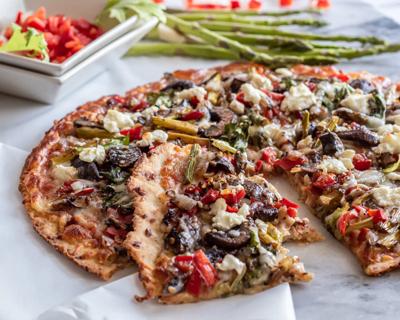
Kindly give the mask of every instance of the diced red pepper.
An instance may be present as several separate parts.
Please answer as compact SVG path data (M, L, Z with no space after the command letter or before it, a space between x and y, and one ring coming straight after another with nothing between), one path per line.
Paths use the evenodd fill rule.
M129 140L132 141L141 139L142 135L142 126L138 126L133 128L121 130L120 133L121 134L125 136L129 136Z
M264 161L268 164L273 164L276 159L276 154L274 150L270 146L262 151L261 158Z
M366 240L366 237L370 229L368 228L361 228L358 235L358 241L362 242Z
M289 217L295 218L297 215L297 209L296 209L292 207L288 207L287 209L287 213Z
M225 200L227 204L232 206L233 205L237 204L239 201L245 197L246 193L244 189L239 189L241 190L234 192L220 195L225 199Z
M282 205L284 205L288 207L289 208L293 208L298 209L300 206L294 202L291 201L285 198L284 197L281 201Z
M279 0L279 5L282 7L288 7L293 5L293 0Z
M343 73L338 73L336 74L331 77L336 78L343 82L348 82L350 79L351 78L347 75Z
M189 101L190 105L193 107L197 107L197 105L198 105L200 101L199 100L196 96L194 96L190 98Z
M204 117L204 113L200 111L192 111L182 116L181 120L186 121L194 120L198 120Z
M236 10L234 9L239 9L241 6L240 1L238 0L231 0L230 3L231 9Z
M258 172L262 172L263 165L263 161L261 160L257 160L255 164L255 170L258 174Z
M198 270L201 277L207 287L211 287L212 286L216 283L217 279L217 273L215 269L211 263L208 258L202 250L197 250L194 254L193 261L196 269Z
M318 178L311 184L315 187L321 190L324 190L332 186L337 182L334 175L332 174L322 174L318 176Z
M18 11L15 21L16 24L21 25L23 21L22 22L23 18L23 13L22 11Z
M305 161L305 160L301 158L293 159L285 158L281 158L283 159L276 160L274 163L274 165L279 167L286 171L290 171L295 166L303 164Z
M139 111L144 109L149 106L148 102L147 102L143 100L142 100L139 102L130 109L135 112L135 111Z
M25 23L26 27L29 27L34 28L39 31L45 31L46 25L46 21L44 21L36 17L29 17Z
M205 195L203 196L201 200L203 204L209 204L214 202L219 198L220 194L220 192L216 190L212 189L209 189Z
M243 104L247 107L251 107L251 103L247 102L244 98L244 94L243 92L239 92L236 97L236 100Z
M359 215L351 211L345 213L340 216L337 222L337 228L342 235L344 236L346 233L346 231L350 221L356 219L358 216Z
M373 223L376 224L381 222L385 222L387 219L387 218L383 209L377 208L379 209L368 209L368 215L373 218Z
M331 1L329 0L317 0L316 7L319 9L326 9L330 8L331 4Z
M175 266L183 272L187 272L191 270L192 268L193 256L176 256L175 259Z
M238 212L239 209L238 208L227 205L226 211L231 213L235 213Z
M45 20L46 18L46 11L45 7L41 6L42 7L39 7L33 15L38 18L42 20Z
M363 154L355 154L352 160L355 169L362 171L367 170L372 166L372 160L367 158L367 156L366 155L362 153Z
M262 90L267 96L274 100L278 102L280 102L286 97L284 96L286 95L282 94L279 93L273 92L265 89L263 90Z
M86 187L88 188L85 188L76 192L75 195L76 196L85 196L90 194L94 192L94 188L90 187Z
M193 271L186 284L186 288L187 292L195 296L199 296L201 291L201 277L199 271L195 268Z

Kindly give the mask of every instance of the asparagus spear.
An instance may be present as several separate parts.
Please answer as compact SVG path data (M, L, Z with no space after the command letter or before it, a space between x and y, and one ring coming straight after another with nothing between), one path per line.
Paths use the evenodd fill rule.
M136 44L130 48L127 54L129 56L154 55L162 55L173 56L177 55L201 58L212 59L237 60L237 56L228 50L210 45L198 44L176 43L154 42L142 42ZM285 55L283 56L281 51L280 56L272 57L273 62L269 64L273 67L284 66L289 62L289 64L304 64L313 65L334 64L338 62L337 58L329 57L325 57L317 54L304 57L300 56L293 56Z
M253 18L245 17L230 13L220 14L193 13L192 13L182 13L174 15L186 21L197 21L201 20L225 22L244 23L267 26L280 26L291 25L310 26L321 27L327 25L327 23L323 21L314 19L285 19L267 20L263 19L257 20Z
M225 32L235 32L239 31L244 33L257 34L280 36L293 38L307 40L335 41L353 42L357 42L375 44L385 44L385 41L376 37L372 36L358 36L336 35L327 35L313 34L285 31L274 28L244 24L237 23L217 22L199 21L199 24L204 28L206 28L212 31Z
M321 14L321 10L310 8L306 8L308 9L299 10L273 11L268 12L249 10L239 10L235 11L235 15L246 16L269 16L278 17L294 15L306 13L307 14ZM225 14L231 12L228 10L190 10L191 13L196 14L200 13L205 14ZM167 9L168 13L178 14L187 12L186 10L172 9Z

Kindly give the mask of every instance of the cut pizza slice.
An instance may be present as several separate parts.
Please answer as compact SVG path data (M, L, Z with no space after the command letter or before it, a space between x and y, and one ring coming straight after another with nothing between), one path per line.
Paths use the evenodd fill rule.
M128 188L134 195L135 216L133 221L133 231L129 233L125 242L126 247L139 267L140 278L147 292L146 296L138 300L157 298L163 303L186 303L243 293L255 293L283 282L309 281L312 277L304 268L298 258L289 256L282 243L286 238L290 238L290 232L296 227L296 237L303 231L307 229L305 238L319 238L318 234L308 226L306 220L301 222L302 228L297 228L296 205L285 199L282 199L273 186L260 176L246 177L242 174L235 174L234 166L229 160L229 155L224 155L218 150L202 148L198 145L187 145L182 147L170 143L159 146L137 164L128 183Z

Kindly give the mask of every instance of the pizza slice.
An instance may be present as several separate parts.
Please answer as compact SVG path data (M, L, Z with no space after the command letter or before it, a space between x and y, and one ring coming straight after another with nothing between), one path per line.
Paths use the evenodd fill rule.
M304 268L298 258L287 255L288 250L282 246L283 241L289 237L293 227L299 233L305 231L307 238L319 238L316 232L309 228L307 222L296 217L296 206L286 199L282 199L273 186L260 176L247 177L242 174L236 174L234 166L228 156L213 148L202 148L198 145L187 145L182 147L169 143L158 146L134 168L127 188L134 194L135 212L133 230L127 237L125 244L133 259L138 263L140 278L147 292L145 297L137 298L141 300L156 298L163 303L186 303L243 293L255 293L283 282L309 281L312 277ZM302 228L295 227L298 222Z

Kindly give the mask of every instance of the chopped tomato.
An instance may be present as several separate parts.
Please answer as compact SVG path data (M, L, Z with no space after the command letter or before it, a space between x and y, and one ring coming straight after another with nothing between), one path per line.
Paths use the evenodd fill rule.
M330 8L331 4L331 1L329 0L317 0L315 6L319 9L326 9Z
M212 189L209 189L205 195L203 196L201 200L203 204L209 204L214 202L219 198L220 194L220 192L216 190Z
M46 25L46 21L40 19L36 17L29 17L25 23L25 26L28 27L34 28L39 31L45 31Z
M241 5L239 0L231 0L230 3L230 5L231 9L236 10L234 9L238 9L242 6Z
M298 209L300 206L294 202L291 201L285 198L284 197L281 201L282 205L284 205L288 207L289 208L293 208Z
M293 218L295 218L297 215L297 209L296 209L292 207L288 207L287 210L288 217L289 216Z
M363 154L355 154L352 160L355 169L362 171L367 170L371 167L372 163L372 160L367 158L367 156L366 155L362 153Z
M181 120L186 121L194 120L198 120L204 117L204 113L200 111L192 111L182 116Z
M337 182L334 175L332 174L323 174L322 172L312 184L315 187L321 190L324 190L332 186Z
M373 218L373 223L376 224L381 222L385 222L387 219L387 217L384 212L383 209L377 208L379 209L368 209L368 215Z
M350 221L357 218L358 216L359 215L351 211L345 213L340 216L337 222L337 228L342 235L344 236L346 233L346 231Z
M120 133L121 134L125 136L129 136L129 140L132 141L141 139L142 135L142 126L138 126L133 128L121 130Z
M274 162L274 165L279 167L286 171L290 171L295 166L303 164L305 161L304 159L300 158L294 159L290 159L286 157L278 160Z
M212 286L216 283L217 279L217 273L215 269L211 263L208 258L202 250L198 250L194 253L194 257L193 261L196 269L198 270L201 277L207 287L211 287Z
M234 205L238 203L239 201L245 197L246 193L244 189L240 189L239 191L235 191L231 193L221 195L225 200L228 205Z

